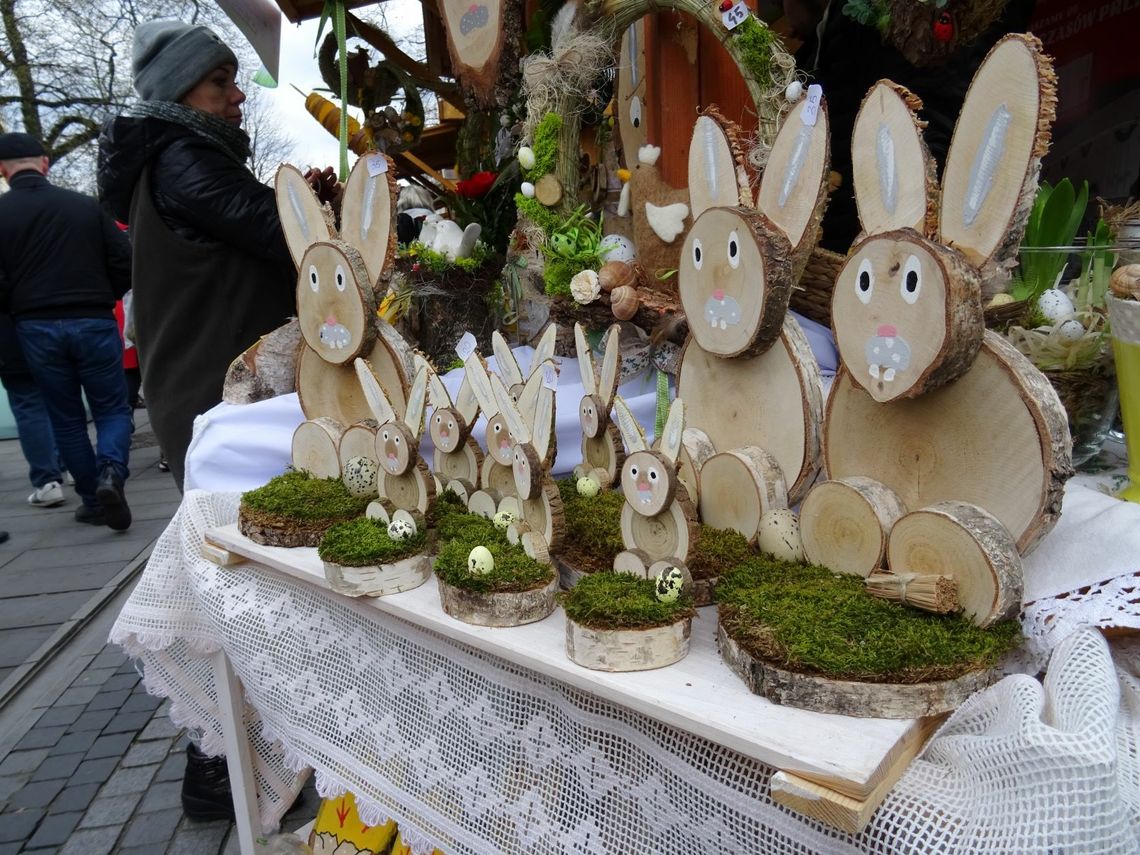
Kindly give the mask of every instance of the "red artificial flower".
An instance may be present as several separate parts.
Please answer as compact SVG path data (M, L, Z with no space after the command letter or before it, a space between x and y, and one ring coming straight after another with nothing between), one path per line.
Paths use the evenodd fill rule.
M474 199L484 196L497 178L497 174L489 171L485 171L474 174L468 179L457 182L455 191L461 196Z

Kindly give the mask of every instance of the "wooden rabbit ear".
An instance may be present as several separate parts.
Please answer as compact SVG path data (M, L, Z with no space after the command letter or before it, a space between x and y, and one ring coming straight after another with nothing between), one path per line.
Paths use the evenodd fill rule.
M426 400L429 367L425 364L420 366L415 376L408 397L408 402L404 419L404 423L415 437L420 437L423 427L423 418Z
M618 395L614 401L614 411L617 424L627 450L631 454L638 451L648 451L648 446L641 428L625 401Z
M333 239L336 235L332 212L321 204L299 170L292 165L282 164L275 175L275 190L278 211L286 241L295 265L299 268L304 254L312 244Z
M552 360L535 366L533 372L529 376L518 396L516 407L521 417L529 423L532 421L537 399L544 380L543 365L550 365L555 377L556 373Z
M355 369L361 385L366 401L376 420L382 424L396 421L397 417L379 381L368 362L358 357L354 362Z
M756 206L781 229L791 244L794 256L803 243L815 240L826 196L826 182L829 160L829 125L825 102L819 101L817 111L809 110L809 99L803 99L789 112L772 146L757 195ZM815 124L809 124L814 111Z
M436 409L449 407L453 406L450 395L438 375L423 355L417 352L414 357L414 367L418 371L422 368L427 368L428 392L428 401L432 407Z
M498 413L499 409L490 380L490 375L486 366L481 357L476 353L472 353L465 361L465 376L469 382L469 386L479 405L489 419Z
M688 183L690 194L690 212L694 221L704 210L714 207L752 206L752 194L745 166L745 154L739 138L739 128L710 107L698 117L694 126L690 144L688 164Z
M508 389L523 382L524 378L517 361L508 344L499 331L495 330L492 334L492 347L496 358L498 373Z
M617 89L615 104L619 136L625 153L626 166L632 169L635 164L637 151L648 142L646 100L647 89L646 82L648 63L646 53L645 18L641 17L629 25L622 37L618 56Z
M619 324L612 324L605 334L603 359L598 382L598 395L607 406L611 406L615 396L619 381L620 351L620 328Z
M469 376L465 373L454 403L455 408L458 413L469 426L474 425L477 418L480 406L472 387Z
M512 401L508 392L501 379L496 375L490 375L490 382L499 412L506 422L509 431L515 443L530 443L531 434L529 426L520 414L516 404Z
M594 370L594 365L590 347L581 324L576 322L574 327L576 350L584 393L591 396L597 392L597 385Z
M1056 77L1039 41L1032 35L1006 35L990 51L972 80L954 131L943 174L939 227L941 242L962 252L975 267L983 267L998 254L1015 253L1033 202L1040 159L1048 147L1056 103Z
M356 248L361 253L370 278L370 285L375 286L383 270L393 257L396 249L395 210L397 191L392 162L383 154L374 153L360 157L352 169L344 190L341 206L341 239Z
M553 358L554 354L557 335L557 324L551 322L544 331L538 343L535 348L535 352L532 358L529 374L533 374L541 364Z
M887 80L881 80L870 89L863 101L855 122L852 139L853 185L860 221L866 234L879 234L899 228L910 228L928 237L934 236L936 202L938 191L935 165L920 132L923 125L916 116L923 102L907 89Z
M684 406L681 398L675 398L671 405L661 436L658 442L659 449L670 462L676 464L682 447L684 428Z
M555 392L546 381L547 375L557 377L557 368L552 360L548 360L536 368L523 393L524 398L533 381L538 378L535 399L533 403L533 412L522 409L523 400L520 396L520 411L531 423L532 444L540 460L545 460L550 448L554 423Z

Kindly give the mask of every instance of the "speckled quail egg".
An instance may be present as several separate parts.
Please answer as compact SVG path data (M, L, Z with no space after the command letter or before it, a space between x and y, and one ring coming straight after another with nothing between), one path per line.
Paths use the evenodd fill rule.
M387 530L389 537L393 540L403 540L412 537L416 532L415 525L409 520L402 518L398 518L392 520L388 525Z
M1067 342L1073 342L1082 338L1086 331L1083 325L1077 319L1070 318L1061 322L1057 327L1057 333L1060 339Z
M490 573L494 568L494 559L489 549L484 546L480 545L473 548L470 552L467 561L468 571L473 575L485 575Z
M1069 296L1058 289L1052 288L1043 292L1038 299L1037 304L1038 310L1043 317L1054 324L1074 314L1075 308Z
M510 511L504 510L495 513L493 519L493 523L496 528L501 531L506 531L516 518L515 514Z
M796 562L801 562L805 560L799 522L794 512L788 509L773 509L765 513L760 519L758 533L758 545L761 551L768 553L780 560Z
M601 487L594 478L589 476L584 476L576 480L576 490L579 495L586 498L596 497Z
M674 566L670 566L661 570L655 578L654 589L656 599L661 602L668 603L676 601L682 592L684 581L684 576L681 570Z
M622 261L629 262L634 260L636 256L636 250L634 244L627 237L614 233L604 235L598 245L598 252L601 262Z

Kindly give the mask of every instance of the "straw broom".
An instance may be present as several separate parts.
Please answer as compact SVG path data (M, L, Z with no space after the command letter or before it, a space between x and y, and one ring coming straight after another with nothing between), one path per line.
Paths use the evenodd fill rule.
M958 610L960 606L957 595L957 581L949 575L933 574L922 575L913 573L897 574L886 572L873 572L865 580L866 589L871 595L898 602L938 614L943 614Z

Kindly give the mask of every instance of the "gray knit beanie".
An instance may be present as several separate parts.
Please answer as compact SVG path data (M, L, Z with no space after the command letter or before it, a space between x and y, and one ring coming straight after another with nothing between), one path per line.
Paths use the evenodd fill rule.
M238 65L238 60L233 51L213 32L205 26L191 25L175 20L156 20L141 24L135 29L132 62L135 88L142 100L176 102L212 70L226 64Z

